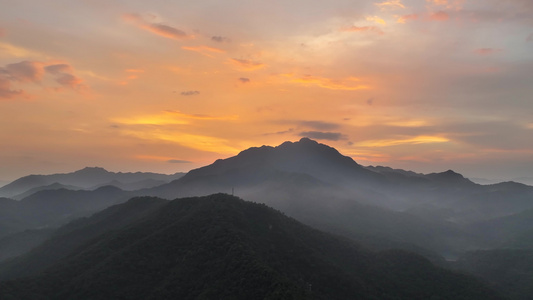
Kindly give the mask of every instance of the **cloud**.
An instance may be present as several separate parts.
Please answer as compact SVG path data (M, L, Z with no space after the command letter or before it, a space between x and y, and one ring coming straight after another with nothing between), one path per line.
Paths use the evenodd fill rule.
M443 6L447 8L448 9L461 10L466 0L426 0L426 2L436 6Z
M45 71L50 74L56 76L55 81L63 86L68 87L75 89L83 87L83 81L79 78L72 74L73 73L73 69L70 65L66 64L56 64L52 65L49 65L44 68Z
M241 83L248 83L251 81L249 80L251 79L242 77L238 79Z
M0 29L0 37L3 37L7 35L7 33L5 29L1 28Z
M360 79L353 77L342 79L333 79L308 75L304 75L306 76L294 78L289 82L301 84L306 86L313 85L323 88L335 90L355 90L370 89L370 86L358 83ZM295 77L292 74L285 75L283 76L290 77Z
M13 81L26 82L37 82L41 80L44 73L43 64L38 62L23 61L21 62L12 64L8 64L5 68L0 68L0 73L3 73L9 79Z
M357 146L364 147L385 147L402 145L409 144L418 144L439 143L443 143L451 141L447 138L439 136L414 136L416 137L404 138L393 139L375 140L370 140L362 142L356 143Z
M442 11L436 11L438 12L431 13L429 17L430 20L437 21L446 21L450 19L450 15L446 12Z
M374 98L370 98L369 99L368 98L366 102L369 106L373 105L375 99Z
M533 33L532 33L528 35L526 39L527 42L533 42Z
M192 163L192 161L185 160L171 159L166 161L169 163L176 163L180 164L185 163Z
M375 26L360 26L362 27L354 26L349 26L351 27L342 28L341 31L346 32L372 32L378 34L384 34L384 32L382 30Z
M250 71L257 70L262 68L266 66L266 65L262 63L244 59L242 59L230 58L230 63L239 68L243 70Z
M502 49L486 48L479 48L474 50L474 53L481 55L491 55L496 53L504 51Z
M376 6L383 10L388 9L404 9L406 8L404 4L400 2L402 1L400 0L388 0L390 1L386 1L379 3L375 3Z
M24 94L22 90L13 90L11 87L11 82L6 78L4 78L0 73L0 99L10 99L16 96L22 95Z
M225 51L221 49L216 48L207 46L198 46L194 47L190 46L183 46L182 49L190 51L196 52L209 57L214 57L208 53L225 53Z
M200 91L194 90L190 90L192 91L184 91L180 93L183 96L192 96L200 94Z
M185 125L189 124L194 120L198 120L213 121L211 120L229 121L238 119L238 116L223 116L219 117L207 115L197 114L188 114L177 111L168 110L154 115L142 115L130 117L122 118L115 118L110 121L116 124L129 125Z
M387 24L385 20L377 16L369 16L365 18L367 19L365 20L372 22L382 25L386 25Z
M171 26L159 23L153 23L146 21L143 17L138 14L124 14L123 19L133 23L140 28L160 36L171 39L180 40L188 39L194 37L189 35L185 32L181 30Z
M312 139L323 140L337 141L342 140L346 140L347 138L346 136L340 133L336 132L331 132L311 131L306 131L308 132L303 132L299 133L299 136L303 137L307 137Z
M296 121L295 123L300 126L309 127L316 130L329 130L336 129L340 127L339 124L327 122L319 121Z
M411 14L407 15L399 16L397 19L397 23L399 23L403 24L407 22L408 21L417 20L419 18L418 14Z
M212 36L211 39L213 41L221 43L226 42L231 42L231 40L229 38L221 36Z

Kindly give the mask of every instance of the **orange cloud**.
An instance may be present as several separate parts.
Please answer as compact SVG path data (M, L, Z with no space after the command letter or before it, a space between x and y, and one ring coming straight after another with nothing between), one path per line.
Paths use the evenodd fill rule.
M221 49L207 46L198 46L194 47L188 46L183 46L182 49L190 51L196 52L209 57L214 57L208 54L209 53L225 53L225 51Z
M387 8L396 9L404 9L406 8L404 4L401 3L401 0L388 0L390 1L386 1L379 3L375 3L376 6L383 10L384 9L389 9Z
M155 115L146 115L138 116L127 118L118 118L111 120L114 122L126 125L183 125L190 124L192 120L235 120L239 118L236 116L228 116L218 117L206 115L192 114L186 114L179 111L174 111L168 110Z
M192 37L183 31L179 29L163 24L157 23L150 23L143 19L140 15L136 14L124 14L123 17L124 20L129 21L141 28L145 30L166 38L178 40L182 40L192 38Z
M25 93L21 90L13 90L11 86L11 82L7 79L0 76L0 99L10 99L17 96L23 95Z
M449 142L450 140L446 138L437 136L417 136L412 138L402 139L394 139L378 140L374 140L364 141L356 144L357 146L366 147L385 147L401 145L408 144L417 144L436 143L440 143Z
M481 55L491 55L496 53L504 51L502 49L486 48L479 48L474 50L474 53Z
M289 81L292 83L296 83L309 86L317 86L323 88L334 90L357 90L370 89L371 87L367 85L358 84L360 81L360 79L352 77L346 78L347 79L336 80L328 78L311 76L312 75L306 75L306 76L295 78ZM288 77L293 77L293 75L282 75Z
M66 64L55 64L53 65L49 65L44 68L46 72L56 77L56 82L66 87L69 87L74 89L83 88L83 80L76 76L71 73L73 73L73 69L70 65Z
M239 68L247 71L251 71L260 69L266 66L265 64L258 62L250 61L252 60L238 59L233 58L229 60L231 64L238 67Z
M0 37L2 37L6 35L6 30L2 28L0 28Z
M438 6L444 6L448 9L461 10L465 2L465 0L427 0L425 1L429 3Z
M450 18L449 14L443 11L436 11L438 12L431 13L429 17L431 19L429 20L438 21L446 21L450 19Z
M385 33L382 30L375 26L364 26L360 27L356 26L350 26L352 27L342 28L341 31L346 32L373 32L381 35Z
M25 61L20 62L6 65L5 68L0 68L0 73L4 73L8 80L9 79L13 81L24 82L37 82L41 80L44 74L43 64L39 62Z
M368 21L383 25L386 25L386 21L383 19L377 16L367 16L366 19Z
M397 19L397 23L399 23L403 24L407 22L407 21L416 20L419 18L418 14L411 14L407 15L399 16Z

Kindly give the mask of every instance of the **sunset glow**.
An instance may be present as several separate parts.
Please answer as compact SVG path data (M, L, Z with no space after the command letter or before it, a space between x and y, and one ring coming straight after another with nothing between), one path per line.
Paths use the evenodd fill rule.
M533 167L533 2L529 0L491 0L287 1L128 1L0 0L0 180L10 180L32 173L68 172L88 166L99 166L115 171L148 171L168 173L190 170L236 154L248 147L279 144L306 136L332 146L364 165L385 165L422 172L434 172L453 169L469 177L510 178L530 175Z

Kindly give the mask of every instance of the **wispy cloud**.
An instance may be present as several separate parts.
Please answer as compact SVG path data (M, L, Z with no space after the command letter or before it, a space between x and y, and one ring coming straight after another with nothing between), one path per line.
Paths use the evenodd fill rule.
M438 11L430 14L429 19L433 21L447 21L450 19L450 15L447 12L443 11Z
M312 139L323 140L337 141L342 140L346 140L347 138L346 136L338 132L332 132L312 131L307 131L305 132L301 132L300 131L299 136L303 137L307 137Z
M71 87L69 88L77 89L83 86L83 80L74 75L73 74L73 69L70 65L66 64L55 64L53 65L49 65L44 68L46 72L56 77L56 82L66 87Z
M231 42L231 39L227 38L228 37L218 36L212 36L211 39L213 41L221 43L227 42Z
M379 28L375 26L349 26L351 27L347 27L341 28L341 31L346 32L372 32L378 34L384 34L384 32Z
M41 80L44 74L43 64L39 62L23 61L22 62L10 64L6 65L4 68L0 68L0 74L4 74L7 78L13 81L24 82L37 82Z
M183 125L190 124L194 120L220 120L225 121L238 119L238 116L214 116L198 114L188 114L177 111L168 110L157 114L148 115L144 115L122 118L115 118L110 121L120 124L129 125Z
M307 75L300 77L296 77L292 74L281 75L285 77L291 78L289 82L294 83L300 84L308 86L317 86L323 88L334 90L362 90L372 88L368 85L360 83L360 79L353 77L346 78L340 79L334 79L322 77Z
M248 78L242 77L237 79L242 83L249 83L250 81L250 79Z
M382 25L386 25L387 24L385 20L377 16L367 16L366 19L367 21L375 23Z
M265 67L266 65L260 62L259 62L243 59L230 58L229 62L240 69L244 70L249 71L257 70Z
M416 144L439 143L443 143L451 141L447 138L439 136L415 136L417 137L403 138L394 139L374 140L370 140L356 143L357 146L364 147L385 147L402 145L409 144Z
M153 23L146 20L139 14L123 14L123 19L128 21L143 29L152 33L166 38L178 40L182 40L186 39L193 38L193 36L189 35L184 31L174 27L160 23Z
M409 15L404 15L397 17L397 23L399 23L403 24L407 22L407 21L411 21L416 20L419 18L418 14L407 14Z
M486 48L478 48L480 49L475 49L474 52L475 53L479 55L490 55L504 51L502 49Z
M225 51L221 49L207 46L182 46L181 48L185 50L196 52L203 55L210 57L214 57L209 53L225 53Z
M390 9L404 9L406 8L404 4L400 1L402 0L390 0L382 2L374 4L383 10Z
M16 90L12 89L11 84L11 82L7 79L1 76L0 77L0 99L10 99L24 94L25 93L21 90Z
M183 164L192 163L192 161L184 160L175 159L171 159L166 161L169 163L179 164Z
M323 131L324 130L331 130L339 128L340 126L339 124L335 123L320 121L310 120L312 121L302 120L300 121L295 121L294 123L300 126L308 127L314 129Z
M192 91L184 91L180 93L183 96L192 96L200 94L200 91L194 90L190 90Z

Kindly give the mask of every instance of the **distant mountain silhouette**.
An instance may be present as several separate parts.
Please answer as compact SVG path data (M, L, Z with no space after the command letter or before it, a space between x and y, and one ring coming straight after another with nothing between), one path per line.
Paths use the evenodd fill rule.
M76 191L64 189L38 191L19 201L5 198L0 198L0 238L18 232L28 229L35 229L47 227L56 227L74 219L92 214L112 205L126 201L134 195L130 193L111 186L105 186L92 191L88 191L82 190Z
M11 197L25 193L32 189L55 184L61 184L67 186L73 186L79 188L86 188L98 187L113 181L121 182L123 184L128 184L141 183L147 180L153 180L167 182L177 179L184 175L183 173L178 173L171 175L153 173L139 172L133 173L111 172L99 167L88 167L71 173L46 175L31 175L20 178L0 188L0 196L7 197ZM145 184L141 184L138 189L149 187Z
M20 200L29 196L37 192L47 190L57 190L62 189L75 190L79 190L83 189L83 188L70 185L66 185L62 184L56 182L49 185L35 187L21 194L14 196L10 198L17 200Z
M205 197L179 199L169 202L151 198L138 198L121 205L110 208L90 218L65 226L50 240L5 268L1 268L3 276L13 277L11 271L35 273L34 276L0 283L0 298L5 299L247 299L468 299L503 299L476 279L435 267L422 257L402 251L371 252L350 241L312 229L266 206L244 201L228 195L218 194ZM40 268L43 264L48 264L41 273L33 272L32 268ZM58 257L55 250L69 249ZM85 240L83 232L91 234Z

